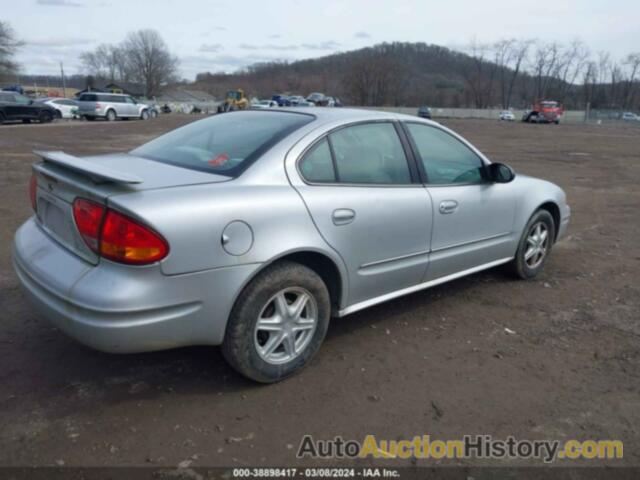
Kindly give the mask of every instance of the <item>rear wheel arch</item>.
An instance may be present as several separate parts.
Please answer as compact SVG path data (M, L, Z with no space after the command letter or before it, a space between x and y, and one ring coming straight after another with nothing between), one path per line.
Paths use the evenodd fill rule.
M328 289L331 301L332 312L336 312L339 310L343 296L343 280L339 268L333 260L324 254L314 251L299 251L284 256L277 259L276 262L283 261L290 261L304 265L312 270L320 276Z
M278 263L287 261L297 263L307 267L319 275L325 284L330 295L332 314L337 313L341 306L341 302L346 298L346 273L343 273L335 260L326 254L316 250L305 249L292 252L285 253L266 262L249 277L238 291L234 300L234 306L242 297L242 293L251 282L266 269Z

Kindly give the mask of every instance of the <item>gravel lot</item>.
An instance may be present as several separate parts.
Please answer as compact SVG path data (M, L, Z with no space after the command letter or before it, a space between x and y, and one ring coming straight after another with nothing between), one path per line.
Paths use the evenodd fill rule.
M492 270L402 298L333 322L320 354L304 372L280 384L261 387L244 380L225 364L218 348L202 347L120 357L96 352L71 341L41 318L25 300L11 267L10 254L13 232L31 214L27 188L34 149L64 150L73 154L94 154L126 149L196 118L171 114L148 122L87 122L0 126L0 219L0 465L118 465L199 466L292 465L303 434L326 440L335 436L360 440L369 432L386 439L410 438L427 433L439 439L459 438L466 434L490 434L496 438L561 439L622 439L625 443L625 460L606 462L610 465L640 465L640 189L640 128L632 126L534 125L474 120L443 121L472 141L492 159L512 165L516 171L551 180L564 187L574 214L568 236L556 246L543 274L536 281L514 281ZM388 462L397 465L409 465L409 460Z

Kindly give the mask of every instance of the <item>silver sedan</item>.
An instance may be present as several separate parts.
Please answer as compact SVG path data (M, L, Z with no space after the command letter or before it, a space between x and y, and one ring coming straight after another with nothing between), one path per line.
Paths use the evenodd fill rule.
M32 302L59 328L82 343L107 352L140 352L190 345L221 345L225 357L237 371L259 382L274 382L294 373L310 361L324 339L331 317L341 317L379 303L502 264L522 280L534 277L543 269L552 247L567 229L570 213L563 191L553 183L517 174L505 164L493 163L459 135L436 123L410 116L361 110L298 108L235 112L198 121L164 135L128 153L78 157L59 152L38 152L43 161L34 165L30 193L35 214L15 233L14 267Z

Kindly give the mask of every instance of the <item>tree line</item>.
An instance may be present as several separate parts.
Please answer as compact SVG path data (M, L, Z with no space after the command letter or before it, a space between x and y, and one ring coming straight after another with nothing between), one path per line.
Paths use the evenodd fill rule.
M535 40L504 39L490 44L472 42L461 52L440 46L421 43L386 43L353 51L300 61L256 64L234 74L208 72L197 75L196 84L220 96L226 88L242 87L258 96L267 96L274 92L292 92L305 94L315 90L339 97L352 105L385 106L415 106L425 104L442 107L503 108L526 108L535 100L554 99L573 109L600 108L637 110L640 106L640 53L631 53L619 61L606 52L593 53L580 40L565 44Z
M523 108L540 99L554 99L573 109L594 108L640 110L640 51L616 60L609 52L593 52L582 42L577 40L567 44L531 39L504 39L491 43L471 42L461 51L423 43L384 43L370 47L306 60L258 63L231 74L204 72L196 76L195 86L222 98L228 89L242 88L251 96L268 97L273 93L287 92L305 95L316 90L341 98L345 104L369 106L415 106L424 104L442 107L507 108ZM146 96L158 95L163 86L177 81L179 59L170 52L161 35L156 30L139 30L128 34L122 42L115 44L103 44L80 55L85 85L97 82L133 82L143 84ZM0 77L7 78L19 68L13 57L22 44L7 23L0 21Z

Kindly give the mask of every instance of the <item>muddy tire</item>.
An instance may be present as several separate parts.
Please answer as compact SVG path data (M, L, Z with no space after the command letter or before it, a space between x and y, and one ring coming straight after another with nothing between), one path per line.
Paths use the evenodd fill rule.
M328 328L330 315L330 297L326 286L320 276L310 269L298 263L283 261L269 267L259 274L246 286L233 307L226 330L221 352L233 368L246 377L261 383L277 382L293 374L306 366L319 349Z
M507 271L512 275L521 279L530 279L536 277L542 270L547 260L552 248L555 239L556 227L552 215L546 210L542 209L534 213L525 227L522 234L515 257L511 262L506 265Z

